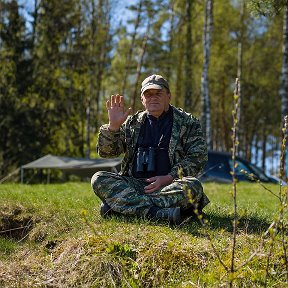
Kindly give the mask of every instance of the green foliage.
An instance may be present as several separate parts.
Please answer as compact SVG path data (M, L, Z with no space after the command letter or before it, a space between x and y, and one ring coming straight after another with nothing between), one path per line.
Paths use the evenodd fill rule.
M118 242L114 242L114 243L109 244L106 250L108 253L113 254L120 257L125 258L127 257L132 259L135 260L136 258L136 251L127 244L124 244L124 245Z
M0 238L0 260L2 257L6 257L10 255L14 252L17 247L17 244L13 241L8 239L2 238Z
M284 6L288 4L287 0L249 0L248 3L248 7L255 15L260 16L258 15L269 16L273 16L279 14L281 10Z
M101 2L77 1L48 1L44 0L36 2L36 9L32 14L33 18L31 31L25 27L25 20L20 12L20 8L17 1L8 1L1 5L1 15L0 54L1 83L0 100L0 126L1 130L0 151L1 166L0 171L1 178L13 169L47 153L76 156L84 156L86 149L89 157L91 143L95 146L96 133L100 121L101 109L100 94L102 90L102 78L109 59L108 54L110 50L109 22L107 22L109 11L109 4L106 0ZM93 124L87 132L87 121ZM90 112L88 120L87 112L88 108ZM91 134L88 141L87 133Z
M125 92L127 109L136 90L136 109L142 109L142 103L138 99L141 80L150 73L161 73L169 80L172 96L172 104L183 107L186 102L186 111L201 116L200 85L203 57L203 25L204 1L191 1L191 16L188 23L187 1L154 0L152 1L140 0L122 9L128 16L121 23L116 13L121 5L109 0L94 1L90 0L56 1L43 0L34 2L36 10L30 11L29 23L23 12L26 6L20 7L20 0L1 1L0 28L0 121L1 138L0 143L0 179L14 169L47 153L71 156L92 157L96 156L95 147L99 125L108 122L105 102L110 95ZM209 75L209 87L211 102L211 117L214 149L228 151L231 146L231 114L233 98L233 86L237 70L237 50L240 34L243 47L243 67L241 83L242 100L242 111L240 127L240 150L249 160L254 143L263 143L269 134L279 138L280 114L280 100L278 95L281 66L282 19L281 14L286 1L249 1L244 13L243 22L240 21L240 4L236 1L224 0L214 4L214 17ZM270 16L257 18L250 14L251 9L258 12ZM147 46L143 54L146 33L148 33ZM189 93L191 100L185 102L185 98ZM143 55L143 63L138 66Z

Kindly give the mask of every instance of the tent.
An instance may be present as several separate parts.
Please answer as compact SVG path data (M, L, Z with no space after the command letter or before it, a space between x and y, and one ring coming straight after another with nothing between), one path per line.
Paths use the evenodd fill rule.
M24 181L24 169L48 169L49 172L51 168L52 169L59 169L67 174L71 174L76 175L82 177L92 177L93 174L98 171L105 171L118 172L120 169L122 158L117 158L105 159L101 158L97 159L75 158L56 156L49 154L25 165L21 166L21 183L25 182ZM50 183L50 173L48 172L47 178L47 182Z

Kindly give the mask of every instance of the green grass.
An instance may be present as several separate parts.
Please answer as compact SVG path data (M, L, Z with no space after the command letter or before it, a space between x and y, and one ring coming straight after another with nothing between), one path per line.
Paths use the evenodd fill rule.
M231 261L232 220L233 210L231 191L233 185L207 184L203 187L211 202L205 209L209 223L207 228L203 228L198 222L192 222L176 227L170 227L164 223L155 223L140 219L122 217L107 219L102 219L99 214L99 201L92 191L88 183L70 183L51 185L0 185L0 268L0 287L157 287L219 287L228 284L228 275L217 259L216 252L228 267ZM278 199L257 184L240 183L238 187L238 206L240 218L237 239L236 266L246 260L259 245L262 234L279 213ZM263 287L269 241L269 236L263 248L253 260L235 273L235 287ZM275 242L269 270L268 287L287 287L282 245L279 236ZM274 193L278 194L279 187L275 185L268 185ZM212 242L218 252L212 249L207 233L213 238ZM7 227L14 228L9 233Z

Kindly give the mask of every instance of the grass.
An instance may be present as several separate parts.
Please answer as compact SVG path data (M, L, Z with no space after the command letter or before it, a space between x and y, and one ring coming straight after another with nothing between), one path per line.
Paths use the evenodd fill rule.
M233 186L210 183L205 185L204 189L211 202L205 209L209 222L208 228L204 228L197 222L187 223L178 227L170 227L165 223L156 223L141 219L119 217L108 219L102 219L99 214L99 201L92 191L88 183L68 183L53 185L20 185L10 184L0 185L0 287L224 287L229 281L227 274L217 258L217 252L225 264L229 265L231 256L231 246L233 207L231 192ZM237 236L236 265L242 264L259 245L263 233L278 214L278 199L256 184L240 183L238 187L239 228ZM234 284L239 287L263 287L269 241L268 237L263 248L254 259L236 273ZM281 242L276 239L269 272L268 287L287 287ZM278 194L279 187L275 185L268 185L274 193ZM211 246L207 233L212 237L216 252Z

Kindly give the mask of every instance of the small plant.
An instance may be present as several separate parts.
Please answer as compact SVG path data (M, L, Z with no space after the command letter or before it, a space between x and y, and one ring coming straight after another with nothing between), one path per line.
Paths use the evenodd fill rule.
M238 112L240 100L240 82L236 78L234 94L234 109L232 112L233 119L232 136L232 160L233 166L231 171L233 188L232 194L233 200L233 219L232 246L230 268L221 257L220 253L216 248L211 234L208 230L207 235L214 252L222 266L227 273L229 286L232 287L236 278L236 273L248 264L257 256L266 257L265 275L262 284L266 288L269 277L272 264L277 265L271 262L275 242L280 240L279 239L278 235L280 235L282 246L282 254L277 252L280 256L280 263L284 268L283 275L286 275L287 281L288 282L287 238L286 220L284 216L287 211L287 186L283 187L282 182L284 178L286 143L288 132L288 116L285 117L284 122L282 146L281 150L280 169L280 177L281 181L279 187L279 195L276 194L264 185L263 185L259 179L255 179L254 175L250 174L246 171L242 171L245 175L259 184L267 191L276 197L279 201L279 209L278 214L268 228L262 235L258 248L255 249L246 260L244 260L236 266L235 263L235 258L237 243L237 229L239 222L239 217L237 209L237 180L235 176L236 169L238 165L236 158L239 146L237 131L238 133L239 114ZM268 242L269 247L267 253L263 253L264 245Z
M122 244L118 242L112 242L114 243L110 243L106 249L106 253L107 251L110 255L111 254L118 256L122 258L129 258L135 260L137 255L136 251L127 244Z
M234 277L234 273L236 272L235 267L235 259L236 239L237 227L238 223L237 206L237 180L235 176L236 168L237 168L236 155L238 151L238 144L239 146L238 137L238 125L239 119L240 89L240 82L237 77L235 84L234 97L234 110L232 111L233 121L233 125L232 132L233 130L232 139L232 158L233 168L232 172L233 194L233 210L234 214L233 221L233 234L232 247L232 251L229 282L231 288L233 283Z

